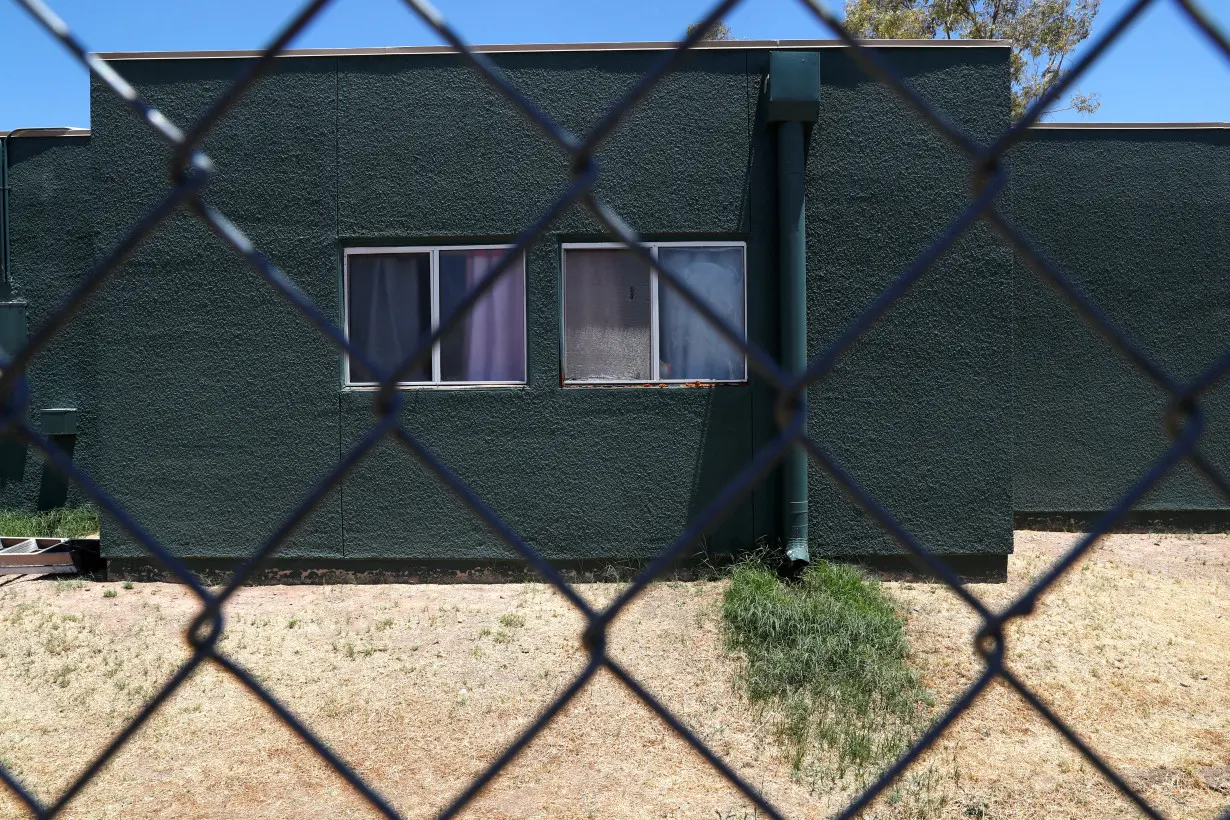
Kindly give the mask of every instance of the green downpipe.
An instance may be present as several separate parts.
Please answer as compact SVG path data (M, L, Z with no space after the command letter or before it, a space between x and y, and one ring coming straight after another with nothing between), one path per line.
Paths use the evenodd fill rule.
M807 351L805 193L805 145L804 124L796 120L778 122L779 249L781 310L780 314L782 365L792 375L800 374L806 369ZM791 448L783 462L783 529L786 540L786 558L795 566L809 562L808 521L808 458L802 447ZM806 390L799 397L800 408L806 417Z

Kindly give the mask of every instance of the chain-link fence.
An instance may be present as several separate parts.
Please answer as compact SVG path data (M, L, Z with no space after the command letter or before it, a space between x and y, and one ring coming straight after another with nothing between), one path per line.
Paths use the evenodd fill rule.
M392 372L369 360L238 228L203 199L214 166L197 147L271 65L278 54L330 3L313 0L277 35L244 75L186 132L148 104L109 64L88 51L66 24L39 0L16 0L171 146L170 188L34 333L0 373L0 418L7 434L31 444L198 597L201 608L187 631L191 656L53 803L44 804L0 765L0 778L39 818L56 816L199 666L210 661L239 680L385 817L399 817L398 811L246 670L219 649L226 602L273 554L347 473L386 436L404 446L509 547L522 556L584 616L588 626L580 637L589 659L581 672L440 815L458 815L559 713L601 669L611 673L768 817L781 813L605 651L608 625L654 580L767 477L791 448L801 447L920 564L941 580L982 619L974 646L985 662L982 673L896 763L839 814L856 817L936 740L997 678L1017 692L1147 817L1162 816L1006 666L1005 627L1014 619L1029 617L1039 599L1179 461L1187 460L1229 501L1230 483L1199 449L1204 421L1198 400L1230 372L1230 350L1189 383L1179 382L1109 320L999 213L996 199L1005 190L1002 159L1051 105L1153 4L1169 0L1136 0L1090 45L1082 58L991 146L978 144L927 103L816 0L799 0L848 47L858 64L970 161L971 203L906 271L900 274L799 376L785 372L769 354L746 340L641 244L636 234L592 192L600 174L593 157L600 146L713 25L741 1L722 0L583 136L562 129L501 76L494 64L468 46L428 0L404 0L462 59L571 158L571 183L516 241L470 295ZM397 422L401 399L395 384L431 355L432 345L464 321L477 302L566 209L580 203L746 357L761 379L777 391L778 435L757 453L741 474L603 610L596 610L447 466ZM1069 301L1085 321L1170 397L1164 423L1172 442L1163 454L1063 557L1009 606L996 613L962 584L952 569L920 543L806 429L798 397L831 373L839 357L978 220L986 220L1016 255ZM254 269L341 352L380 376L373 406L376 422L217 592L206 589L188 568L26 419L28 365L145 238L179 208L190 211L249 261ZM1230 42L1191 0L1170 1L1230 61Z

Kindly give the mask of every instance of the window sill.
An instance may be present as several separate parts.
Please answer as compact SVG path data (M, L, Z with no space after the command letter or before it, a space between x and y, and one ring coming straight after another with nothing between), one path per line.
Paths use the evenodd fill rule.
M399 391L410 391L425 390L432 391L473 390L484 389L507 390L527 389L529 385L523 382L517 383L500 382L490 383L479 383L399 383L394 388ZM344 385L342 389L343 393L353 393L376 392L380 390L380 385L362 385Z
M599 382L563 381L561 386L567 389L583 388L647 389L694 388L703 388L733 386L745 386L749 383L746 379L736 381L693 381L671 382Z

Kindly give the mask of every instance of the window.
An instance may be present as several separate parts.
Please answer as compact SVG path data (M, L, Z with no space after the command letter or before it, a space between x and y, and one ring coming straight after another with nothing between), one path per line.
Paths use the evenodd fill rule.
M345 250L344 280L346 337L376 364L392 371L436 328L496 265L508 246L353 248ZM459 326L435 343L431 357L402 378L405 385L523 385L526 381L526 307L524 257L519 258L477 302ZM377 383L376 375L347 355L345 379L348 386L370 386Z
M744 356L667 284L660 285L654 269L621 244L565 244L563 251L563 296L564 378L566 383L635 383L746 382L746 365ZM652 256L686 283L720 316L745 335L745 245L740 242L648 243Z

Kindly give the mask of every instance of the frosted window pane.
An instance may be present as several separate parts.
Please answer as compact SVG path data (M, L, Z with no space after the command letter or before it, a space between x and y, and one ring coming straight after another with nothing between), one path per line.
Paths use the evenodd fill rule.
M348 257L348 327L350 340L376 364L390 370L402 362L430 332L431 324L429 254L353 254ZM349 380L353 383L376 382L376 376L352 357L349 368ZM431 381L431 360L427 356L423 364L404 377L403 381Z
M743 354L731 344L661 278L659 282L660 358L659 374L661 379L708 380L744 380L745 371ZM741 248L663 248L659 248L659 261L662 267L676 274L719 315L737 329L744 333L744 284L743 253Z
M445 382L473 381L490 382L503 381L524 382L526 369L525 356L525 279L523 261L513 265L473 307L459 328L441 339L441 380ZM494 267L506 251L502 249L476 249L439 252L440 321L444 322L465 297Z
M650 269L627 250L568 250L565 263L564 308L565 378L571 380L612 381L648 381L652 379L652 366Z

